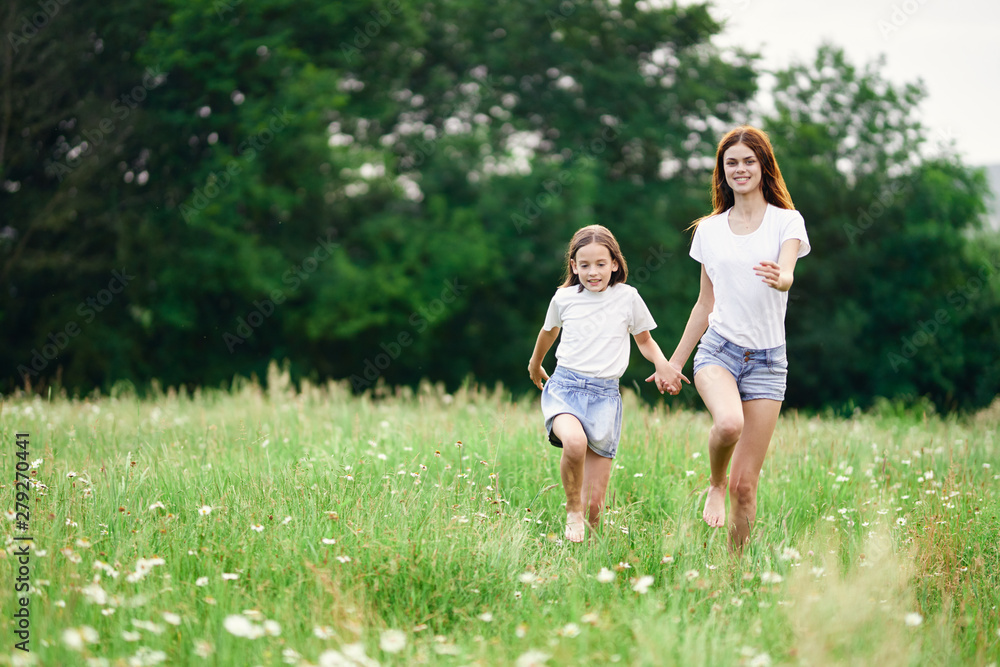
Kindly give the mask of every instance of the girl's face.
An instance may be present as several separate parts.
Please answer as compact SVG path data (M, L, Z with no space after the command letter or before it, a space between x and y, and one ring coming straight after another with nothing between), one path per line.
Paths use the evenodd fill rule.
M748 194L760 188L762 175L760 163L753 151L743 143L738 143L726 150L723 157L723 162L726 181L736 194Z
M574 259L569 260L572 272L577 275L582 285L588 290L594 292L602 292L607 288L613 273L618 270L618 263L612 259L610 251L606 246L596 243L591 243L579 249Z

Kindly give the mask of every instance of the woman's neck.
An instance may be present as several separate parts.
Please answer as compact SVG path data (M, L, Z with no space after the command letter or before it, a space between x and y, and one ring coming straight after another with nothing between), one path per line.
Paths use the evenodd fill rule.
M767 208L767 202L759 191L742 196L736 195L733 207L728 216L728 223L732 232L738 235L746 235L754 232L761 224Z
M745 194L735 193L734 204L733 208L736 213L747 217L761 215L767 206L767 202L759 188L753 192Z

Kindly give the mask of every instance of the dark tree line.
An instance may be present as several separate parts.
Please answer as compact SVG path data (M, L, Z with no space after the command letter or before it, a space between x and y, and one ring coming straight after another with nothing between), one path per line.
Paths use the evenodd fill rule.
M709 209L708 183L715 142L728 127L751 120L770 131L789 188L806 221L815 251L799 264L786 327L792 359L788 403L795 406L868 405L876 396L929 397L942 409L988 404L1000 388L998 283L1000 243L980 229L986 186L984 176L948 154L929 157L918 116L920 85L895 86L881 77L879 62L858 68L828 46L813 61L776 74L774 114L755 120L747 106L760 93L754 54L720 51L711 41L720 28L703 5L642 11L634 3L442 2L194 1L101 3L76 0L67 4L12 2L3 12L2 105L0 109L0 327L0 392L22 387L110 388L115 382L215 385L263 371L270 359L287 359L297 376L350 379L357 389L434 379L455 385L470 377L529 390L524 368L550 296L561 275L564 246L577 227L601 222L618 235L638 286L660 325L654 335L665 349L675 344L696 295L698 267L687 255L690 222ZM641 378L642 360L635 356L627 381Z

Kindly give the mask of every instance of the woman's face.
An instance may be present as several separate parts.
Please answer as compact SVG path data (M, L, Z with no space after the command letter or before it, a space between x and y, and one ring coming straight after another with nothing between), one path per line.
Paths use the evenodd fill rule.
M723 163L726 181L736 194L748 194L760 188L762 175L759 161L753 151L743 143L738 143L727 149L723 156Z

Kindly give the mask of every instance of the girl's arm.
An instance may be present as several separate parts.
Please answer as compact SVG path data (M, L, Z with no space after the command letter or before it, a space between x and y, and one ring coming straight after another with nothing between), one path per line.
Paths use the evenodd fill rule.
M689 380L666 359L657 343L653 339L648 330L634 336L635 341L641 353L646 359L654 364L656 371L646 381L655 381L657 387L662 394L667 389L672 395L680 392L682 380L690 384Z
M768 260L761 261L754 269L755 273L762 278L762 282L779 291L785 292L789 290L794 280L793 274L797 261L799 248L801 243L799 239L788 239L781 245L778 263Z
M548 380L549 376L542 367L542 363L548 351L559 335L560 327L554 327L550 330L541 329L537 338L531 359L529 360L528 369L531 380L539 389L543 389L543 382Z
M714 287L703 264L702 264L699 296L692 310L681 339L678 343L670 359L671 364L679 369L683 369L691 353L708 327L708 318L714 307Z

